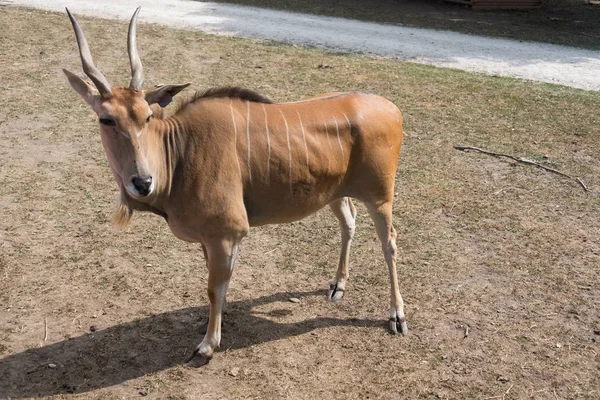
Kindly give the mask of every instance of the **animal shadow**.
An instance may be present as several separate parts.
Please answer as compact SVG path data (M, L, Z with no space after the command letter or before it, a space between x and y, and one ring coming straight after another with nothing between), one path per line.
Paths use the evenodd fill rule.
M208 306L181 309L121 324L43 347L31 349L0 359L0 398L14 398L48 396L64 393L82 393L114 385L135 378L182 364L202 338L199 331L202 324L201 317L205 320L208 314ZM290 297L325 296L326 291L279 293L255 299L229 303L225 321L222 348L237 349L303 334L316 329L334 326L382 327L383 321L328 318L315 318L292 324L279 323L260 317L261 313L253 313L252 308L273 302L286 301ZM284 315L280 310L265 315L273 316Z

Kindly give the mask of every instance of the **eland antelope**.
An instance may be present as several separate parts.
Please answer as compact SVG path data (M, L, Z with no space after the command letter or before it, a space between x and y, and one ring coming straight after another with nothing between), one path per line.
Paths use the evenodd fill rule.
M394 333L407 333L402 298L399 291L396 264L396 232L392 224L392 207L395 175L402 142L402 114L393 103L377 95L355 92L323 94L308 100L275 104L264 97L248 90L237 88L210 89L182 103L178 111L167 117L162 117L162 108L167 106L175 95L189 85L164 85L149 91L142 90L143 72L136 45L136 29L139 7L131 19L128 35L128 50L132 76L129 87L112 87L94 64L84 33L71 13L67 11L75 33L84 72L94 85L63 69L71 86L91 107L98 116L101 140L111 169L120 190L120 203L114 214L114 222L122 227L128 223L134 211L148 211L164 217L174 235L181 240L201 243L208 269L209 320L205 336L192 355L202 357L208 362L221 341L221 319L227 291L240 243L251 227L300 220L328 205L339 221L342 233L341 253L337 272L327 292L333 302L341 299L347 284L350 245L354 234L356 211L351 198L363 202L374 222L388 268L391 287L391 305L389 328Z

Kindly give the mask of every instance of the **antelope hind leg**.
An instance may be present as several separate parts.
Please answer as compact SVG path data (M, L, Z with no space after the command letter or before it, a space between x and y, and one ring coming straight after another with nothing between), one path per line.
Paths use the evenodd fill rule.
M399 289L396 260L397 255L396 236L396 232L392 224L392 203L388 202L378 206L371 204L366 204L372 219L374 221L378 236L380 240L386 263L388 267L391 295L391 308L389 322L389 328L392 333L396 334L399 332L404 335L408 332L404 311L404 304Z

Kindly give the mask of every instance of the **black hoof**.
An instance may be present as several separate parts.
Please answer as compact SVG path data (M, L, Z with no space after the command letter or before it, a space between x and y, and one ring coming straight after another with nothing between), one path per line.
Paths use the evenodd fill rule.
M405 336L408 332L407 324L406 323L405 318L395 317L397 318L390 318L389 321L389 329L392 334L396 334L400 333Z
M212 358L212 356L208 356L198 353L199 349L195 349L191 356L186 360L186 365L189 367L194 368L198 368L208 364Z
M338 288L337 284L331 284L329 289L328 294L329 299L333 302L336 302L340 301L343 297L344 293L344 289Z

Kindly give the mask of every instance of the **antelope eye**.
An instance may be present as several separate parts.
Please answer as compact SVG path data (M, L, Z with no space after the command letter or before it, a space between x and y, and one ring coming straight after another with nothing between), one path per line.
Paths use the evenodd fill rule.
M147 123L149 123L150 119L154 116L151 114L147 117L146 122Z
M109 118L100 118L99 121L102 124L108 126L115 126L116 124L114 120Z

